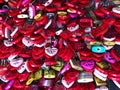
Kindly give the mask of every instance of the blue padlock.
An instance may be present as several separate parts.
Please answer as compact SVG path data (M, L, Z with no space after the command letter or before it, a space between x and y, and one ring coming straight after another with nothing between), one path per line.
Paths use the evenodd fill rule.
M96 45L94 46L92 46L92 52L97 53L102 53L106 52L106 49L102 46L98 45L100 46Z

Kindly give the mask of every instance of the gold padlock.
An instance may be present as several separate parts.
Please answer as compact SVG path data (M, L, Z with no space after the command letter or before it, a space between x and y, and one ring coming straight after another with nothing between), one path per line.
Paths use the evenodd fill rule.
M94 77L95 82L96 86L103 86L107 85L107 82L106 81L102 81L102 80L96 77Z
M58 11L57 14L60 15L66 15L68 13L64 11Z
M81 74L78 76L77 82L80 83L86 83L93 82L93 74L90 72L83 71L79 73Z
M49 70L44 70L44 78L50 79L55 78L56 74L55 76L55 71L51 69Z
M30 85L34 80L34 73L31 73L29 77L28 76L28 81L27 79L26 85Z
M101 42L97 41L93 41L95 42L90 42L90 45L101 45Z
M70 62L70 66L71 64L72 68L78 70L83 71L83 69L80 65L79 62L80 64L79 60L75 59L71 59Z
M103 61L99 62L96 62L96 66L97 64L100 68L104 69L108 69L109 68L109 64Z
M113 41L104 41L103 44L109 46L114 46L115 44L115 42Z
M42 12L37 12L39 13L35 16L34 17L35 20L37 20L42 16Z
M34 74L34 80L40 80L38 79L42 78L42 69L37 70Z
M60 71L62 68L64 64L62 61L58 61L57 60L56 65L50 67L53 69L57 71Z

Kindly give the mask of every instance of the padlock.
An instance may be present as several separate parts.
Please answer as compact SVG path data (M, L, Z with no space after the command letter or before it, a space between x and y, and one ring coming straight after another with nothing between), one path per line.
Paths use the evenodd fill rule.
M55 76L55 71L51 69L49 70L44 70L44 78L50 79L55 78L56 74Z
M95 45L96 46L92 46L92 52L98 53L102 53L106 52L106 50L103 46L99 46Z
M99 62L96 62L96 66L97 64L100 68L104 69L108 69L109 68L109 64L103 61Z
M27 79L26 85L30 85L34 80L34 73L31 73L29 77L28 76L28 81Z
M86 83L93 82L93 76L91 72L82 71L81 73L80 71L80 73L77 80L78 83Z
M57 71L60 71L62 68L64 64L62 61L58 61L57 60L56 65L50 67L53 69Z
M38 80L42 78L42 69L37 70L34 74L34 80Z
M75 59L71 59L70 62L71 67L74 69L78 70L83 71L83 69L80 65L80 64L79 60Z
M96 77L94 77L96 86L102 86L107 85L107 82L103 81Z

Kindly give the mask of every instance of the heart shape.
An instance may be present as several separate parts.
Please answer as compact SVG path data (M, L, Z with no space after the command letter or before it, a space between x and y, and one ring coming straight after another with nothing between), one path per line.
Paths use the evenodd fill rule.
M21 64L22 66L23 60L24 62L23 58L16 58L18 59L13 59L10 63L11 66L15 67L19 67Z
M29 37L25 37L22 39L22 43L26 46L29 47L33 45L33 43L30 39Z
M81 66L86 70L92 70L94 68L95 64L96 63L92 60L88 61L81 61Z
M74 83L75 81L68 83L66 83L68 82L63 79L65 78L62 78L62 83L66 88L70 88Z
M52 57L53 56L57 54L58 50L57 48L52 47L49 47L45 48L45 53L50 56Z
M104 54L104 58L107 62L111 63L115 63L116 61L109 52L107 52Z
M24 63L16 70L20 73L23 73L25 70L25 63Z
M10 60L10 65L14 67L19 67L21 64L22 66L23 60L24 62L23 58L19 58L15 59L14 58L11 62Z
M120 8L119 7L115 7L111 9L113 10L112 11L115 13L120 14Z
M1 75L0 78L0 80L7 83L9 80L6 79L5 75Z
M13 45L13 43L7 40L4 40L4 45L7 47L9 47Z

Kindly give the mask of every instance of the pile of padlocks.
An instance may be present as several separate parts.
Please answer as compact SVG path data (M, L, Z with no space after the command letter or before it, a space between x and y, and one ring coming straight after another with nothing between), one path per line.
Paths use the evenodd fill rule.
M0 90L110 90L107 83L110 79L116 86L116 87L120 88L120 0L0 0Z

